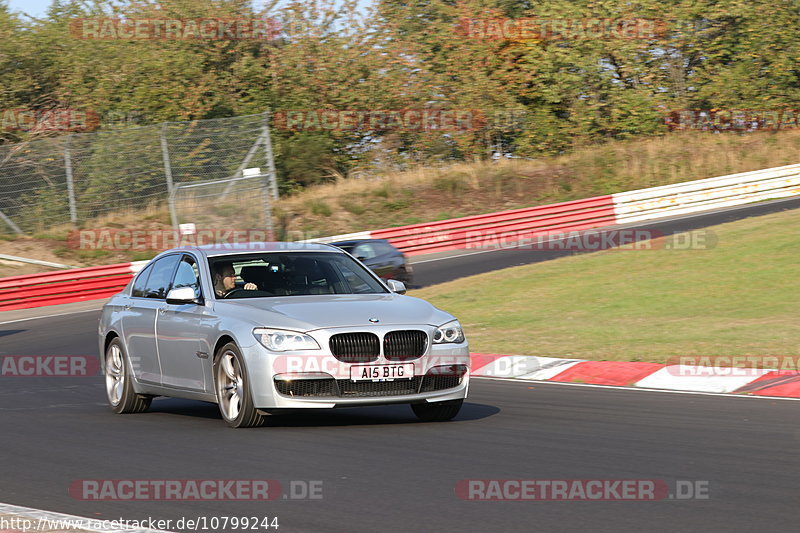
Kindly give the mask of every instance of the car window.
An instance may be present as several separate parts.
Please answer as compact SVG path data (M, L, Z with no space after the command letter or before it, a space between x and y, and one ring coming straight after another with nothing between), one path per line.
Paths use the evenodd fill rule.
M131 297L145 297L145 289L146 283L152 269L152 264L145 267L138 275L131 291Z
M209 259L210 272L215 272L223 266L232 266L237 275L235 287L226 289L224 298L228 299L285 296L368 293L383 293L387 290L362 265L343 253L286 252L213 257Z
M344 277L349 288L352 293L368 293L372 292L369 281L373 280L367 276L361 271L354 269L352 264L337 263L338 269Z
M373 244L369 243L361 243L355 247L351 253L358 258L362 258L366 260L372 259L378 255Z
M148 298L163 299L166 297L175 267L180 258L177 254L161 257L152 265L152 269L145 286L144 291L144 297Z
M196 261L192 256L184 255L178 265L172 285L171 289L186 287L194 288L195 298L200 298L202 293L200 286L199 270Z

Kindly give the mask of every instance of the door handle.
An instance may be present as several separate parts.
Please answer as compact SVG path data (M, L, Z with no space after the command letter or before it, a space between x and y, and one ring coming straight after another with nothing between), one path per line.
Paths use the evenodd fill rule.
M162 307L158 308L158 313L161 315L165 314L167 310L167 308L165 307Z
M126 304L123 306L123 310L128 311L132 308L132 305L130 304Z

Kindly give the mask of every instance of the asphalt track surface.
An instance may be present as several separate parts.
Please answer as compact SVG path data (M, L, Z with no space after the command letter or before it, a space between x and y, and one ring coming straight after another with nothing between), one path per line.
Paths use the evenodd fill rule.
M100 377L84 378L0 377L0 448L2 452L1 502L102 519L172 519L223 516L279 517L280 531L610 531L796 531L797 475L800 470L800 433L797 402L473 379L468 401L455 421L441 424L418 423L406 405L270 416L266 427L235 431L224 426L215 404L158 398L147 414L117 416L108 409ZM69 496L69 484L84 479L275 479L287 490L291 481L322 481L322 500L278 499L272 502L82 501ZM456 482L470 479L605 480L631 479L658 480L675 490L677 480L708 486L708 499L603 502L465 501L455 495ZM0 355L96 355L97 311L0 324ZM478 254L489 264L526 262L525 251ZM444 260L420 264L417 271L424 283L433 283L434 271L422 266L451 263ZM739 210L706 216L705 225L730 220ZM478 267L470 263L460 269L448 266L450 280ZM798 207L791 202L755 205L759 210ZM524 254L507 260L505 253Z

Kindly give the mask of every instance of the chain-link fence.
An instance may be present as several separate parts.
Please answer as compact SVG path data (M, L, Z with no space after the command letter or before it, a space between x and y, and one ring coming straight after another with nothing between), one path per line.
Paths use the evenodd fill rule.
M168 206L172 225L187 222L203 223L197 219L205 210L217 207L218 218L213 221L221 227L232 223L224 218L225 210L219 207L238 202L254 214L245 223L269 229L269 200L277 196L267 113L241 117L168 123L118 130L66 135L0 147L0 232L31 233L66 224L89 225L105 216ZM237 182L246 168L261 167L263 172ZM191 195L186 185L204 183ZM233 215L237 210L227 209Z
M174 205L180 223L190 222L201 228L221 228L252 229L265 228L272 232L270 202L273 193L266 177L260 173L252 176L245 176L207 182L193 182L177 184L174 189Z

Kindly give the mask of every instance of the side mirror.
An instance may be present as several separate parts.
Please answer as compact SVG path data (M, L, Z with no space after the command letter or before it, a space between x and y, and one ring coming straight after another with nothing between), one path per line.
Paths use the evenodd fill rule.
M400 281L394 279L390 279L386 281L389 288L392 292L400 294L406 294L406 287L404 283Z
M199 300L195 296L195 290L191 287L180 287L170 290L166 297L167 304L178 305L194 303L192 304L198 304Z

